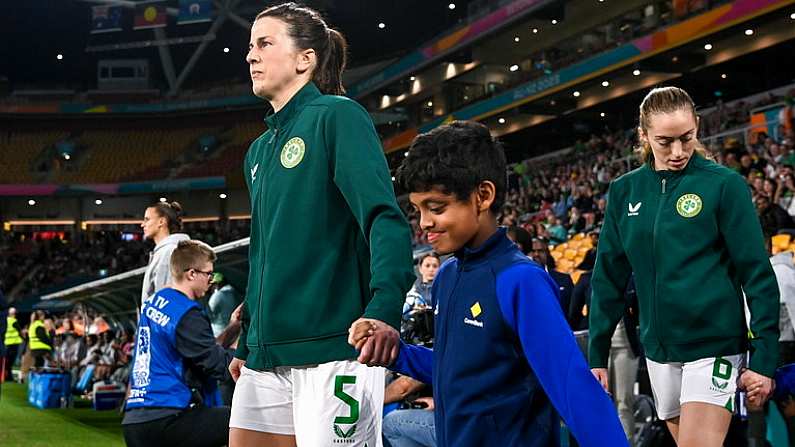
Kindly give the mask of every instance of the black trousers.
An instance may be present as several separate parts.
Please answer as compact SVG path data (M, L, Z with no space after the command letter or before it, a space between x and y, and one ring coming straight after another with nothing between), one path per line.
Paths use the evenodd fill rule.
M13 375L12 374L12 368L17 356L18 352L19 344L15 345L6 346L5 365L5 371L6 375L5 380L11 380Z
M42 349L40 350L31 350L31 354L34 360L34 366L38 368L45 366L46 359L50 358L51 352L50 350Z
M158 446L169 447L217 447L226 446L228 442L230 407L222 407L214 408L198 407L176 415L139 424L124 425L123 429L125 441L128 447L154 447Z

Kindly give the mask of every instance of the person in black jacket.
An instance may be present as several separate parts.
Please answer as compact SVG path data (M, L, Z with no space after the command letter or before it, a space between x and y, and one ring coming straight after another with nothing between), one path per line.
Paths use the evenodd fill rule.
M533 260L546 269L546 270L559 287L559 295L561 308L564 313L568 310L570 303L574 284L570 275L556 270L556 263L549 250L549 241L542 238L536 238L532 240L531 250L527 253Z
M588 330L588 309L590 305L590 298L591 290L590 283L592 272L594 266L596 250L591 248L586 254L582 261L576 268L583 271L573 289L571 302L567 311L567 320L574 331Z
M639 362L642 352L638 332L637 295L634 282L634 278L630 278L625 291L625 306L624 315L612 336L608 371L611 375L609 380L610 388L610 393L616 405L622 425L631 445L634 431L634 385L637 379ZM591 249L576 268L583 271L575 288L567 317L574 331L588 329L588 311L590 307L591 289L591 277L596 255L596 249Z
M783 229L795 229L795 223L792 218L782 207L775 203L771 203L770 199L763 195L758 195L755 200L757 211L765 238L769 238L776 234Z
M569 308L574 285L570 275L555 270L556 265L554 259L549 252L548 241L541 239L537 239L531 238L530 234L524 228L516 226L510 226L507 231L507 236L519 247L522 252L544 268L559 287L559 301L562 311L566 314Z
M630 279L625 292L625 305L624 316L617 326L611 341L609 364L608 370L610 374L609 382L610 386L610 392L616 405L623 428L631 446L634 445L633 438L635 426L634 419L634 387L638 374L639 359L641 352L638 334L637 295L633 278Z

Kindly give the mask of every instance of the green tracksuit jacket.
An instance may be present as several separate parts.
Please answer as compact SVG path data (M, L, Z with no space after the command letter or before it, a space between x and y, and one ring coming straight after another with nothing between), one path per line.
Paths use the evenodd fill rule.
M363 316L380 320L398 328L404 298L414 279L409 226L397 204L385 157L370 117L360 105L348 98L321 94L312 82L303 87L279 112L266 117L268 130L253 142L245 158L244 169L251 200L252 217L249 256L250 267L243 327L235 357L246 360L248 368L261 370L278 366L300 366L354 358L356 352L347 342L348 330L352 322Z
M624 311L623 294L630 275L634 272L639 302L640 336L647 357L657 362L686 362L708 357L736 354L751 350L750 369L772 378L777 364L779 290L766 252L762 233L746 182L740 175L695 153L683 171L655 171L649 163L615 180L609 189L606 215L598 246L596 263L591 281L592 287L589 360L592 367L606 367L612 334ZM746 325L743 303L744 291L751 313L750 332Z

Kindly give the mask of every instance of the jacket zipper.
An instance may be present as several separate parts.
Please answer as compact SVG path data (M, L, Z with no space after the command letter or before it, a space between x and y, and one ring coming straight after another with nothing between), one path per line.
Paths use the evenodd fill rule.
M441 345L444 349L442 350L439 365L443 364L443 360L447 351L447 344L450 325L451 311L453 307L451 298L455 295L455 291L461 275L461 270L462 266L459 264L456 270L456 277L451 290L447 297L446 304L447 309L444 310L445 321L443 341ZM440 420L444 422L445 418L444 402L443 399L439 399L437 407L440 413ZM447 445L447 436L446 427L443 423L441 433L441 439L439 440L439 445ZM440 397L444 395L442 392L437 393ZM435 371L440 371L440 368L435 368Z
M265 260L263 259L261 263L257 310L261 316L263 315L262 308L262 299L263 279L265 275L264 269L265 267ZM257 328L258 342L259 347L264 351L266 361L270 364L269 356L265 348L264 336L262 334L262 321L260 320ZM270 146L269 150L272 154L274 141L278 133L278 127L275 127L273 134L268 143ZM262 180L260 186L260 192L262 189ZM263 166L263 171L265 171L265 166Z
M667 360L667 354L660 338L660 334L658 293L658 287L657 272L655 258L656 252L657 230L660 213L665 202L666 188L666 180L664 177L661 181L661 193L653 226L652 249L652 256L651 256L654 275L654 291L653 295L654 305L654 312L655 334L658 344L663 351L663 352Z

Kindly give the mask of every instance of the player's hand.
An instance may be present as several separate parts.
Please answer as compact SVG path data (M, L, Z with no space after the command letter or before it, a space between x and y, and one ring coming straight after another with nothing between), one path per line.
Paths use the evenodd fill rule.
M433 397L421 397L414 400L415 403L423 403L426 405L424 409L429 411L433 411L435 407Z
M607 393L609 388L608 370L607 368L592 368L591 371L594 376L601 385Z
M361 347L358 361L369 366L389 366L397 359L399 348L400 337L397 330L382 321L373 319L363 319L372 323L371 329L374 332L368 336Z
M348 343L360 351L367 339L374 334L376 327L374 320L360 318L352 323L351 327L349 329Z
M234 381L237 382L240 375L242 367L245 365L246 361L237 358L233 358L228 368L231 375Z
M767 400L771 397L775 388L775 383L772 378L767 377L757 373L749 369L745 369L741 374L740 379L740 387L745 390L748 401L749 407L753 407L757 408L762 407Z
M240 323L242 322L242 311L244 303L241 303L233 312L230 317L230 324L235 322Z

